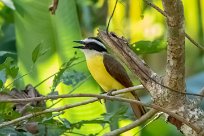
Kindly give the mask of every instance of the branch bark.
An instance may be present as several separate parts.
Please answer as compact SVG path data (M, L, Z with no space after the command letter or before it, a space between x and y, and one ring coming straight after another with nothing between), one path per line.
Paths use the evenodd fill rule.
M164 10L167 15L166 21L167 23L167 29L168 33L167 40L168 44L167 49L167 55L166 74L164 80L164 84L175 90L185 92L185 35L184 20L184 16L183 5L181 0L162 0L162 5L163 3Z

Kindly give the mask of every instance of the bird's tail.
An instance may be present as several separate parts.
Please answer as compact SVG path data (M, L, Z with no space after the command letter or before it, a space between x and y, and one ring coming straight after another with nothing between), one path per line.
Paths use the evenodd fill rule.
M139 118L146 113L146 111L144 107L144 106L134 103L130 103L132 109L136 118ZM121 96L129 99L137 100L140 101L140 100L135 91L130 92L132 93L126 93Z
M146 111L144 107L144 106L134 103L130 103L131 106L134 113L137 119L138 118L139 118L146 113ZM130 93L133 95L134 99L140 101L140 100L136 93L134 91Z

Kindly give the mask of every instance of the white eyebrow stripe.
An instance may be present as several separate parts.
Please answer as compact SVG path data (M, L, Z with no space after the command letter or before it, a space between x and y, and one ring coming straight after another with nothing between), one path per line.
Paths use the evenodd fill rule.
M89 39L87 38L83 40L85 43L92 42L96 43L100 46L101 46L106 49L106 48L103 43L99 42L100 41L93 39Z

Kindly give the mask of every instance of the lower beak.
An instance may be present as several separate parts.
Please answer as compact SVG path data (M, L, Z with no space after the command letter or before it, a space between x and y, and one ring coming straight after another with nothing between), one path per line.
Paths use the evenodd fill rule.
M84 49L84 46L75 46L72 48Z

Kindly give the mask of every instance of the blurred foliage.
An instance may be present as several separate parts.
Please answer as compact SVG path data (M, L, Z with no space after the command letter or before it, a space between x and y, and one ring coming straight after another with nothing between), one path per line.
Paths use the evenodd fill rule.
M17 74L18 74L19 68L15 63L13 59L9 57L7 57L5 61L1 64L0 65L0 75L1 73L0 78L0 83L1 81L0 87L1 91L4 86L2 85L5 84L7 80L9 77L14 78L16 78Z
M46 95L50 95L52 91L56 94L79 93L100 93L100 89L92 78L88 78L89 74L86 67L82 53L72 48L74 44L72 41L81 39L82 35L85 37L96 35L97 29L100 28L105 29L107 21L112 13L115 2L114 0L74 0L60 1L56 14L52 15L49 13L48 8L52 1L50 0L39 1L35 0L0 0L0 87L2 91L7 92L13 87L23 89L26 84L30 83L36 86L41 94ZM144 3L143 0L119 0L116 11L110 24L110 31L113 31L120 35L127 37L131 44L130 46L134 52L138 54L157 72L162 74L165 68L166 33L165 24L165 18L156 11ZM108 131L131 123L132 116L129 114L131 110L124 107L117 103L106 102L106 107L102 104L98 102L91 104L71 109L61 113L51 113L32 120L37 122L39 131L37 135L59 135L64 133L66 135L101 135ZM186 31L197 41L204 44L203 29L204 24L203 17L204 19L203 9L204 1L197 0L193 1L183 0L185 13ZM198 86L204 83L199 82L204 78L199 72L203 72L204 62L204 53L186 40L186 76L198 74L192 78L189 78L187 85L188 89L194 92L198 92ZM143 129L138 135L156 135L182 135L172 125L165 123L163 119L159 119ZM0 106L0 122L7 121L20 116L19 113L13 110L13 104L3 103ZM0 135L32 135L23 126L14 125L9 127L1 128ZM47 107L58 107L67 104L78 102L88 98L74 98L59 100L47 101ZM132 135L138 132L140 128L137 128L122 135ZM155 0L154 3L162 8L161 0Z
M139 41L134 43L130 45L130 48L137 54L147 54L161 52L161 51L166 49L166 45L164 41L164 40L157 39L153 41Z

